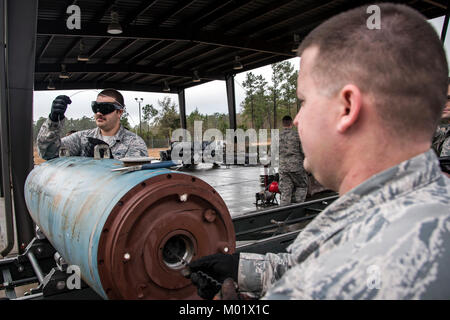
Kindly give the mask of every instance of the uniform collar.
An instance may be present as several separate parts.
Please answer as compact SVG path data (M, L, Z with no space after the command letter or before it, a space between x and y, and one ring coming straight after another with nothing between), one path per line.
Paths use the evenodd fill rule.
M431 149L426 152L418 155L399 164L383 171L373 176L348 192L332 203L311 222L294 242L287 248L288 252L297 252L299 261L306 259L312 252L316 250L321 243L353 222L357 220L368 216L371 212L375 212L375 208L400 196L421 188L441 178L442 174L436 154Z
M123 138L125 134L125 129L121 124L120 127L118 131L114 136L114 141L113 145L110 145L111 148L116 142L122 142ZM99 127L97 127L95 133L95 137L99 139L100 139L104 136L101 135L101 131Z
M356 210L347 210L354 205L359 212L363 212L376 206L393 199L400 195L408 193L420 188L440 178L442 174L436 154L431 149L426 152L422 153L395 166L378 173L343 195L329 206L323 213L337 215L341 218ZM339 218L335 215L334 218Z

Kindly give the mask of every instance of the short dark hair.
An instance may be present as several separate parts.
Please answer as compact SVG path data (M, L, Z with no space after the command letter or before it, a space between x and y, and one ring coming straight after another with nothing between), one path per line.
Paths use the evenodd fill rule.
M122 107L123 108L125 107L123 95L118 91L114 89L105 89L99 93L98 96L102 95L114 98Z
M442 44L436 32L421 14L406 5L381 3L380 7L381 28L370 30L367 25L367 6L362 6L332 17L315 29L303 40L298 50L299 56L307 48L316 46L319 50L312 70L313 78L329 94L335 94L348 83L356 84L362 91L372 93L378 116L393 134L411 137L417 136L417 132L432 136L439 121L447 97L448 65Z
M292 117L288 115L287 115L283 117L282 120L283 126L290 126L292 123Z

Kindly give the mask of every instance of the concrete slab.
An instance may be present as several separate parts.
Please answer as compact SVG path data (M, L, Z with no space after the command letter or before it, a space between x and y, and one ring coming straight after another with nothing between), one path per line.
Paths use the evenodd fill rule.
M202 163L191 169L186 168L179 170L197 177L208 183L220 194L227 206L232 217L256 210L255 201L255 194L263 189L260 185L260 174L262 170L263 166L221 166L217 168L213 168L212 164L206 164Z

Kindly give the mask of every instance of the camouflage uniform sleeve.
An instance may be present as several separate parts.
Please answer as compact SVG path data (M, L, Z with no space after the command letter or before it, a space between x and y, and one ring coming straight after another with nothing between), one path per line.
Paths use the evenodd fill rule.
M59 122L54 122L49 119L47 119L43 124L38 134L37 141L38 154L42 159L48 160L53 158L58 157L60 148L62 147L67 148L71 156L75 156L80 155L81 151L80 138L79 134L75 134L65 137L61 139L62 131L64 126L65 118Z
M281 253L277 254L269 253L263 255L251 253L241 253L239 262L238 281L240 292L254 298L259 298L265 294L272 284L281 278L286 271L294 265L294 259L290 253Z
M132 139L131 139L129 147L124 157L148 157L148 152L147 147L143 139L140 137L136 135L136 137Z
M54 122L49 119L47 119L42 125L38 134L37 139L37 147L39 156L44 159L47 160L57 157L61 144L61 139L60 139L64 121L63 119L61 122Z
M449 156L450 156L450 137L448 137L444 142L442 146L442 151L441 149L440 157Z

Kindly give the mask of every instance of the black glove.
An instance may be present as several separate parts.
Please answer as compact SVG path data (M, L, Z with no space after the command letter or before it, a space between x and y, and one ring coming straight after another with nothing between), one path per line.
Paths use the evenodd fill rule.
M194 272L201 271L205 273L209 276L221 283L227 278L231 278L237 282L239 261L239 253L229 254L225 254L220 253L216 254L205 256L196 260L192 262L188 265L191 271Z
M201 298L211 300L219 292L225 279L232 279L237 282L239 261L239 253L229 254L223 254L219 253L203 257L188 264L191 282L197 287L198 294Z
M52 104L51 111L49 117L52 121L56 122L65 118L64 114L67 108L67 105L72 103L71 99L67 96L65 95L61 95L56 97Z
M218 293L222 286L221 284L204 273L200 271L200 272L191 273L190 278L192 282L197 288L197 292L200 297L208 300L212 300L217 293Z

